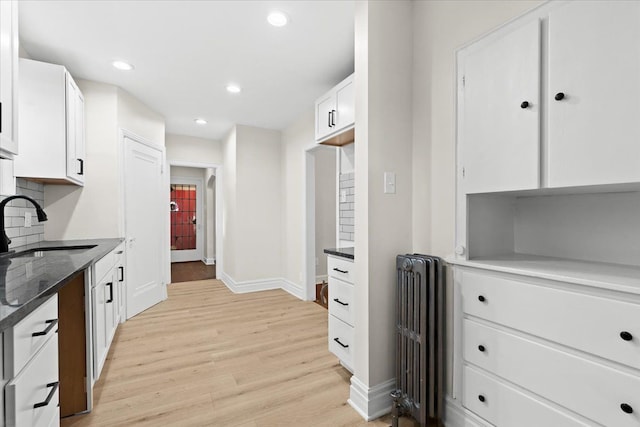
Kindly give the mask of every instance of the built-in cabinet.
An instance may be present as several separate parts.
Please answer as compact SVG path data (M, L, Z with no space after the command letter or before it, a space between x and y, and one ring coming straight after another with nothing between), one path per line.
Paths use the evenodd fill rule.
M352 74L325 94L317 99L315 105L315 138L318 143L334 145L342 145L353 142L353 131L348 135L345 133L352 131L355 123L355 88ZM337 136L345 134L342 138Z
M337 356L344 367L353 372L353 359L355 330L354 325L354 278L354 261L343 257L328 255L328 284L329 288L328 315L328 336L329 350Z
M18 87L17 83L18 73L18 2L13 0L2 0L0 4L0 158L11 158L18 153L18 112L17 97Z
M6 427L37 426L59 426L59 389L58 352L58 299L56 294L43 304L18 323L4 332L3 336L4 358L4 378L8 381L4 389L4 419Z
M124 244L120 244L117 248L95 263L93 270L93 280L91 292L93 320L92 324L93 330L93 377L94 383L99 378L118 325L121 321L122 305L122 295L124 283Z
M46 183L83 185L85 169L84 98L69 72L63 66L25 59L20 59L20 71L19 126L21 137L20 155L16 156L14 171L16 176L38 180Z
M640 3L623 1L593 2L558 2L549 2L458 51L458 142L456 207L456 255L448 260L454 264L453 400L470 423L490 426L592 426L597 425L640 426L640 322L640 222L640 122Z

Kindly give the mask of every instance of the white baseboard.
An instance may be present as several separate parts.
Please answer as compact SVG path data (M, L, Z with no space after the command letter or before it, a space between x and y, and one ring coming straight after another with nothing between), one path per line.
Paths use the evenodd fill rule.
M214 256L213 258L203 258L202 260L204 264L209 265L215 265L216 261Z
M490 426L480 418L462 407L460 402L453 399L449 396L447 396L445 402L445 407L444 422L446 427L486 427Z
M283 278L272 278L237 282L227 274L223 272L219 272L217 275L219 280L221 280L233 293L245 293L277 289L281 289L302 300L304 300L304 290L301 286Z
M351 377L350 395L348 402L366 421L370 421L389 413L391 411L392 401L390 394L396 387L396 382L395 378L386 381L372 387L368 387L354 376Z

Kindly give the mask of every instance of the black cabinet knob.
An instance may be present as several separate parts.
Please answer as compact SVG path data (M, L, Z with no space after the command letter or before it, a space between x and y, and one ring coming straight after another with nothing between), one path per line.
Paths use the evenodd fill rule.
M620 407L624 413L631 414L633 413L633 409L630 405L626 403L622 403L620 406Z
M480 402L485 402L486 399L485 398L483 395L479 395L478 398Z
M555 95L555 100L559 101L563 99L564 99L565 95L564 93L560 92Z
M631 341L633 339L633 335L630 332L626 331L622 331L621 333L620 331L620 336L623 340L627 341Z
M478 349L480 352L484 352L485 351L485 347L483 345L479 345L478 348Z
M480 295L479 294L478 299L481 302L485 302L486 300L486 298L484 296Z
M520 107L523 109L525 109L529 107L529 105L528 101L525 101L521 103Z

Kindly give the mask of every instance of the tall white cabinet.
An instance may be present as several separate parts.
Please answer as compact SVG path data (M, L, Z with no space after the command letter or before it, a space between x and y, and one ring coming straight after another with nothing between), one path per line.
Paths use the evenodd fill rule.
M2 0L0 4L0 157L9 159L18 153L18 138L17 134L18 128L17 99L18 87L17 83L18 73L18 2L13 0Z
M449 260L454 265L453 384L449 413L458 412L458 425L505 426L640 426L640 200L640 2L616 1L560 1L547 3L458 51L457 127L456 255Z

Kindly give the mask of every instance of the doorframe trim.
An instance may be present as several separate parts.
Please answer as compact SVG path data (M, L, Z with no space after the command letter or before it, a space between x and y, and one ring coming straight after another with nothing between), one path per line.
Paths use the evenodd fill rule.
M193 261L202 261L205 256L205 243L204 229L199 221L206 221L204 210L204 188L205 186L204 179L182 176L172 176L169 167L169 176L170 184L192 184L196 185L196 225L201 225L200 229L196 228L196 252L197 258ZM182 262L173 260L173 252L170 252L170 262ZM169 233L170 240L171 242L171 234Z

